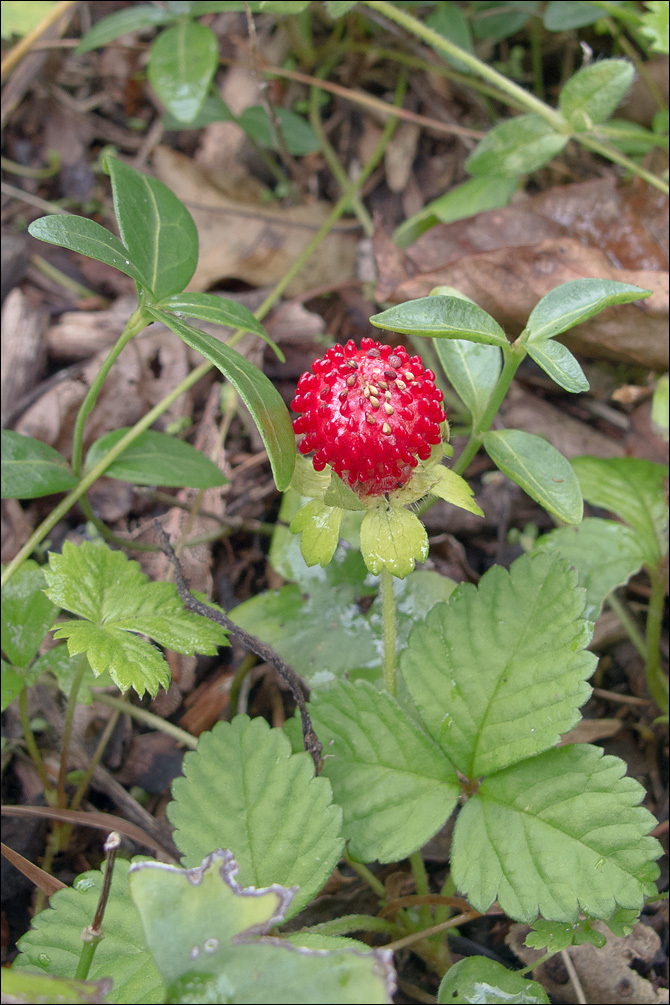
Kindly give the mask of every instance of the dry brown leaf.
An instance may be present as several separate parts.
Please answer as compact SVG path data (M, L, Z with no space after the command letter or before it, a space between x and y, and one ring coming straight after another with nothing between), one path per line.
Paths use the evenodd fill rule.
M584 718L571 730L567 733L562 735L558 746L577 743L591 743L614 736L621 728L622 724L621 720L616 718L610 718L590 719Z
M404 190L408 182L415 156L420 133L420 127L414 123L403 122L397 128L385 152L384 159L387 183L391 191L400 192Z
M49 355L56 360L73 360L86 359L102 349L110 348L119 337L131 313L137 308L137 296L119 297L107 310L90 311L78 310L64 312L49 328L46 334L46 339Z
M585 454L605 458L625 456L624 445L551 404L524 390L515 383L511 387L501 407L501 416L506 427L520 429L543 436L568 459Z
M34 306L29 298L17 287L10 292L2 309L0 362L1 366L1 410L3 427L6 419L23 396L40 381L46 358L45 335L48 322L48 314Z

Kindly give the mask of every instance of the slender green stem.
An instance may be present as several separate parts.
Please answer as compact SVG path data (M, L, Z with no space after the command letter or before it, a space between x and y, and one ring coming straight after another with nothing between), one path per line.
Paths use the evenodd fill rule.
M87 665L87 661L82 656L79 666L75 672L69 694L66 707L61 752L57 788L58 804L59 808L65 808L67 804L65 789L67 773L67 765L74 714L80 688Z
M354 860L353 861L346 852L342 855L344 860L382 900L386 900L386 891L384 886L371 871L367 866Z
M77 810L87 791L89 784L109 742L117 722L121 714L119 710L115 710L106 724L92 758L83 777L80 781L78 785L69 807L72 810Z
M547 951L545 954L528 966L515 972L518 976L522 977L534 970L540 966L553 956L557 955L557 951Z
M412 868L414 876L417 894L422 895L428 895L430 891L428 877L423 859L420 852L414 852L409 858ZM422 928L428 928L431 923L431 913L429 905L421 905L420 912L421 924Z
M103 940L103 934L97 936L82 938L82 948L75 976L75 980L85 980L88 976L97 946Z
M103 937L102 924L111 886L115 856L121 842L120 835L116 832L112 831L105 842L106 861L103 882L94 919L91 925L84 928L81 935L83 946L78 966L74 979L83 980L87 978L96 949Z
M48 803L53 802L54 791L49 778L30 723L27 701L27 691L25 687L19 694L19 711L23 732L25 744L43 786L45 797Z
M360 931L385 933L395 936L398 932L398 925L386 919L370 915L358 914L344 916L310 926L305 927L300 930L300 934L308 933L335 936L349 935Z
M121 698L103 693L95 694L95 702L106 705L143 723L172 737L180 743L190 749L196 749L198 744L197 738L173 724L143 708L136 706Z
M663 577L655 569L651 574L651 592L647 614L646 629L646 649L645 670L647 685L654 699L663 713L668 713L668 680L664 673L660 663L660 649L663 615L665 600L665 583Z
M542 31L542 23L539 17L535 16L531 16L529 26L531 57L535 95L539 100L544 101L545 96L543 72Z
M606 598L606 602L612 611L614 612L640 656L646 661L647 655L647 645L642 635L638 629L633 619L626 608L616 595L613 590Z
M76 281L39 255L32 255L30 261L33 266L45 276L58 284L65 289L73 293L78 297L83 298L95 298L98 303L108 304L110 302L106 298L102 297L94 291L81 284Z
M600 142L587 133L581 133L576 137L582 145L594 152L620 165L645 180L658 189L666 194L670 193L670 187L667 183L621 153L615 148L607 144Z
M396 695L396 614L394 588L394 577L385 567L381 574L382 620L384 655L384 681L386 689L391 695Z

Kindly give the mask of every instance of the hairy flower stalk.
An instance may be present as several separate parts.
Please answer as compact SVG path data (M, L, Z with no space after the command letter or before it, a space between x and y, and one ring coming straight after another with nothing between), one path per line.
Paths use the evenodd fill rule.
M304 434L299 448L302 455L314 451L313 464L316 471L322 471L328 464L361 498L380 496L403 487L410 479L418 463L430 457L432 447L441 441L440 425L446 418L442 405L443 394L436 386L434 373L426 368L418 355L410 357L406 349L382 344L370 338L364 338L359 349L353 341L328 349L324 358L315 360L311 370L301 375L292 407L300 415L294 422L295 433Z

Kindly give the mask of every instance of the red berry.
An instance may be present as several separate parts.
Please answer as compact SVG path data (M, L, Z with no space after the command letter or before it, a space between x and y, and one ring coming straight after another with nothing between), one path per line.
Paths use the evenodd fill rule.
M319 472L328 465L361 496L376 496L395 490L406 484L418 462L430 456L431 446L441 441L440 425L446 418L442 405L442 392L436 387L434 372L425 369L419 356L410 357L403 346L393 348L365 337L359 350L353 341L328 349L324 358L315 360L310 371L304 373L298 383L292 408L301 415L294 422L294 432L304 435L299 447L302 454L314 451L313 466Z

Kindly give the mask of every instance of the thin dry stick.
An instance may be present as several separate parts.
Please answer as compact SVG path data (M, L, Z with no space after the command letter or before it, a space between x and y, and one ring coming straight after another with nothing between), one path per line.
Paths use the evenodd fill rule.
M305 750L312 756L317 774L320 768L322 746L313 729L298 675L273 649L235 624L228 616L193 597L189 590L180 562L162 526L156 520L156 526L162 542L162 549L175 569L175 583L179 595L186 609L205 617L217 623L237 637L245 647L253 652L265 662L271 664L286 683L300 711Z
M567 950L561 950L561 956L569 976L577 1002L581 1005L587 1005L587 1000L583 990L578 976L570 956Z

